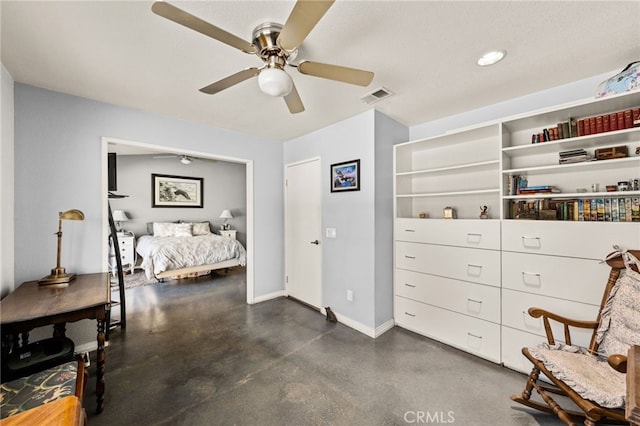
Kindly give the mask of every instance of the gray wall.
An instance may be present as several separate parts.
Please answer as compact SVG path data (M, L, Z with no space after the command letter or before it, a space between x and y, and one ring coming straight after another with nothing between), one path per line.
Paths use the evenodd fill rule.
M1 190L0 197L0 298L4 296L14 289L15 284L14 275L14 147L14 81L4 66L0 66L0 96L1 100L0 113L0 186Z
M283 178L282 145L213 127L137 110L112 105L15 83L15 213L15 273L15 283L38 279L48 274L55 265L57 218L58 212L77 207L85 213L85 221L66 221L63 226L62 265L72 272L87 273L106 270L103 249L106 219L103 203L106 197L102 179L102 136L162 146L172 147L253 161L254 185L254 268L256 297L282 291L284 270ZM76 324L68 327L77 345L95 342L95 324Z
M524 96L446 117L410 127L410 140L416 140L441 134L451 130L489 121L508 117L515 114L526 113L542 108L555 107L564 103L574 102L582 99L591 98L595 95L598 84L616 74L620 70L615 70L610 72L577 81L564 85L551 88Z
M408 141L410 129L376 110L375 117L375 223L374 229L375 241L375 327L380 326L393 317L393 229L394 219L393 215L394 209L393 186L393 145Z
M178 158L155 158L167 154L156 154L152 155L117 155L117 194L127 194L127 198L110 200L111 210L124 210L131 220L122 223L122 228L135 233L138 236L147 233L146 226L147 222L173 221L177 220L192 221L210 221L217 231L223 222L219 217L223 209L230 209L234 217L228 221L232 228L237 230L237 239L246 245L246 166L242 164L222 161L213 161L206 159L196 159L189 165L182 164ZM152 173L170 175L203 178L203 208L152 208L151 177Z
M373 109L352 118L284 143L284 164L292 163L313 157L320 157L322 165L322 218L323 236L325 228L337 228L337 239L323 238L322 251L323 266L322 289L324 306L330 306L335 312L372 329L384 322L392 319L392 180L392 144L407 140L409 130ZM330 164L359 159L361 163L361 190L356 192L330 193ZM353 302L346 301L347 289L353 290Z

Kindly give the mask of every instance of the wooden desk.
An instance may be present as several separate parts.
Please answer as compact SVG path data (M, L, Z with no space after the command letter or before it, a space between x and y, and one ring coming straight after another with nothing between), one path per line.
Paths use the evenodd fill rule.
M104 401L105 383L104 379L105 367L105 328L107 313L110 303L109 273L96 273L79 275L65 287L47 286L39 286L37 281L25 282L4 298L0 303L0 324L3 342L3 352L12 343L17 346L19 334L22 338L22 345L28 344L28 332L35 328L50 325L54 326L54 337L65 336L65 323L87 319L97 319L97 375L96 384L97 414L104 410ZM13 342L8 341L11 335Z
M627 367L627 391L626 412L626 416L632 425L640 425L640 346L633 346L628 350Z
M39 406L1 420L0 426L36 425L41 426L81 426L86 425L86 415L79 400L76 396L69 396Z

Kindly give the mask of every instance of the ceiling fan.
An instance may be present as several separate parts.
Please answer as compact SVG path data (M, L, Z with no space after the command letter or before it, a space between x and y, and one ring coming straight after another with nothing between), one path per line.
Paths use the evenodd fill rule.
M193 162L202 160L214 162L217 160L210 159L198 158L182 154L178 155L179 154L171 154L169 155L163 155L155 156L151 157L154 159L177 158L178 158L181 163L187 165L191 164Z
M304 60L297 65L290 62L296 58L298 48L310 32L333 4L335 0L298 0L290 14L284 26L278 23L268 22L258 25L253 31L251 43L182 10L166 2L158 1L153 3L152 11L156 14L215 39L230 46L250 54L256 54L265 63L260 67L253 67L245 69L204 87L199 90L207 94L214 94L251 78L257 76L260 89L266 94L277 97L283 97L289 110L293 114L301 112L305 109L301 99L291 78L284 70L285 66L297 68L299 73L362 86L369 86L374 76L372 72L341 66Z

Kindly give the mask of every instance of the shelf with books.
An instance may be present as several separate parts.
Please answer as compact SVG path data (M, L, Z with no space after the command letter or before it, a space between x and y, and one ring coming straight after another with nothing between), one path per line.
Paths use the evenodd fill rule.
M597 99L591 98L554 107L546 108L512 117L503 121L504 131L511 135L511 146L531 145L531 135L540 132L545 128L551 127L571 119L581 119L587 117L595 117L601 115L640 107L640 90ZM581 136L575 139L587 138L590 136ZM550 142L545 142L536 145L544 145Z
M640 224L640 191L629 191L623 196L605 196L565 198L549 197L531 197L527 199L511 199L507 211L510 219L519 220L549 220L595 222L623 222Z
M556 199L560 200L564 199L583 198L598 198L631 197L636 197L640 196L640 191L616 191L612 192L603 192L561 193L541 193L522 195L512 195L504 196L503 199L508 200Z
M504 154L511 158L534 155L553 153L557 153L566 150L581 148L585 149L592 148L601 148L611 146L629 144L633 146L640 145L640 127L637 127L618 131L558 140L543 143L509 146L502 149Z
M554 174L557 173L563 174L572 171L577 171L582 169L592 171L605 170L613 168L626 167L634 168L640 167L640 156L622 158L606 160L597 160L566 164L557 164L557 159L555 164L516 168L503 170L504 175Z

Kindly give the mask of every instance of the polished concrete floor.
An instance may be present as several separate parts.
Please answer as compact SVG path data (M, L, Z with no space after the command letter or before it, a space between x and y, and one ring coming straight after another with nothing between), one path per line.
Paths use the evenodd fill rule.
M127 290L128 323L126 331L113 330L107 350L105 412L95 415L95 361L90 366L91 377L84 402L92 425L395 425L418 424L499 425L556 425L561 423L551 416L516 406L508 396L520 391L526 379L523 375L396 327L375 340L343 325L327 322L320 313L284 297L251 306L245 304L245 278L243 269L226 275L167 282Z

